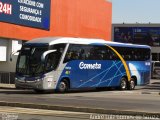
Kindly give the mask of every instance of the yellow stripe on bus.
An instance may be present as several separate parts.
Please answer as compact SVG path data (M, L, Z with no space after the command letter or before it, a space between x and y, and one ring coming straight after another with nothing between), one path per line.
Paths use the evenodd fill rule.
M119 57L123 64L126 71L127 76L128 80L129 82L131 77L128 66L123 58L117 51L118 50L116 50L112 47L108 45L105 46L109 47L112 51L114 51L115 54Z

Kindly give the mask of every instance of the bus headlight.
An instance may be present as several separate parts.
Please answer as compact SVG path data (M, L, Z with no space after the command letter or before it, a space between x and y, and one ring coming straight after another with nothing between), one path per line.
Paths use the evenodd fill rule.
M39 79L34 80L37 82L38 82L41 80Z

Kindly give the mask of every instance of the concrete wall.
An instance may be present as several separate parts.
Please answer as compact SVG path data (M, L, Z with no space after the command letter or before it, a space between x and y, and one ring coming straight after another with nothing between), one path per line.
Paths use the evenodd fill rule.
M22 41L18 40L12 40L1 38L0 39L0 46L5 46L7 48L6 57L6 61L0 61L0 72L15 72L16 65L17 55L13 55L13 61L10 61L10 55L12 52L14 47L15 47L17 46L13 46L13 41L18 41L20 46L22 43Z

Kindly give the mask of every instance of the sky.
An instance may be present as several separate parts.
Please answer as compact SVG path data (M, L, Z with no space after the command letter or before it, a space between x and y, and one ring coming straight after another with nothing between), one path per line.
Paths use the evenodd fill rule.
M112 2L112 23L137 23L135 22L142 23L160 23L160 0L111 0Z

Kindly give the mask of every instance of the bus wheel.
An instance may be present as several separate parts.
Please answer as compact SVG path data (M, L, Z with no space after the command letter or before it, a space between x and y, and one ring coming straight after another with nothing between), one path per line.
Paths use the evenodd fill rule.
M58 91L62 93L66 92L66 90L67 92L69 88L69 84L67 80L62 80L59 85L58 87Z
M134 78L131 78L130 82L129 80L128 90L134 90L135 88L135 82Z
M37 93L44 93L44 90L35 89L33 90Z
M127 88L127 80L124 76L123 78L121 78L120 84L119 88L121 89L119 90L126 90Z

